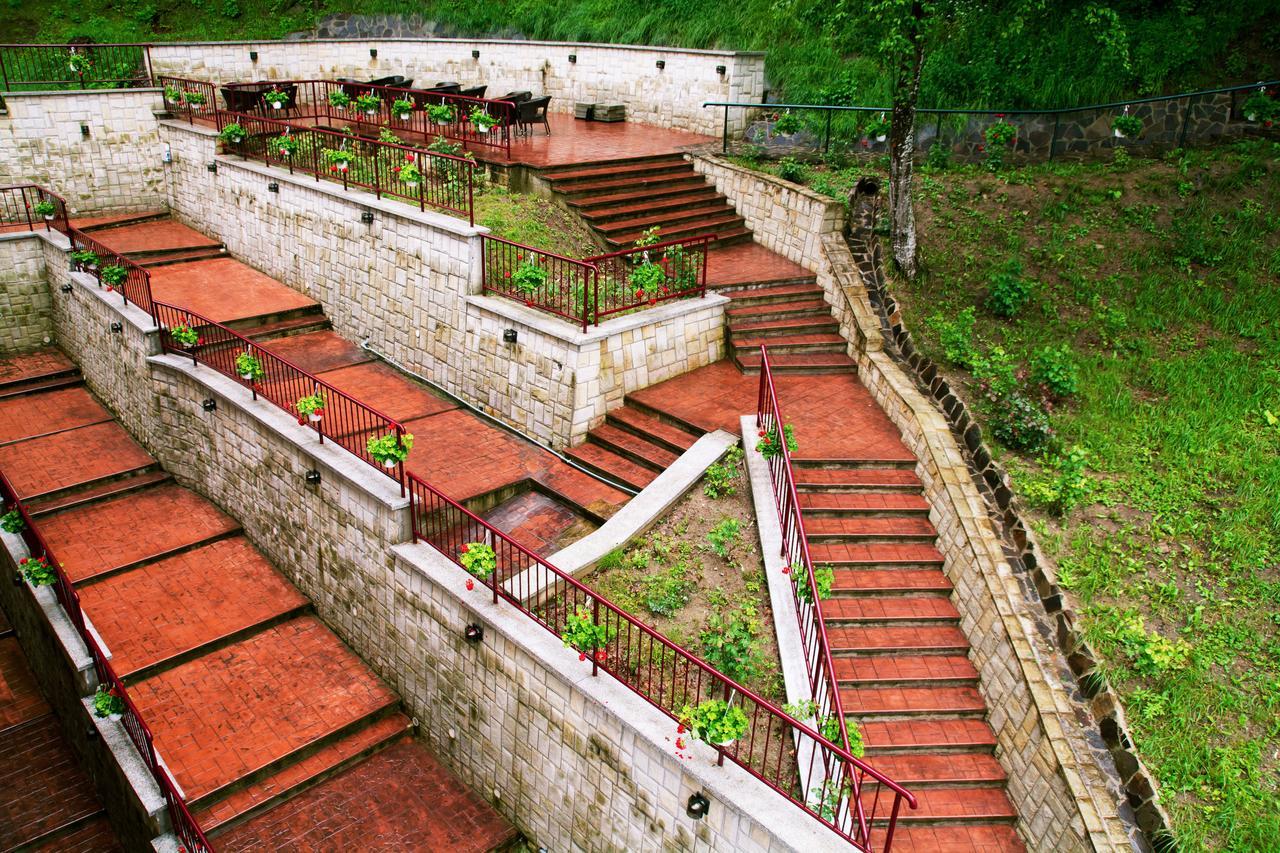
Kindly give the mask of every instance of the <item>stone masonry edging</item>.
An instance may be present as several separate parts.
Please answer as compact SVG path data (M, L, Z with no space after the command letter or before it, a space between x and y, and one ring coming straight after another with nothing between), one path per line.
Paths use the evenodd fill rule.
M20 353L46 345L51 341L53 331L50 313L50 295L44 280L44 259L39 240L26 239L32 231L23 233L0 235L0 353Z
M1074 684L1072 704L1084 706L1097 732L1088 737L1094 754L1107 751L1114 766L1106 774L1123 788L1115 796L1124 801L1119 810L1134 848L1174 849L1168 818L1160 804L1155 778L1135 754L1127 728L1123 706L1098 669L1097 656L1085 640L1077 618L1055 580L1053 569L1024 521L1008 475L996 461L960 393L943 378L934 362L918 350L900 315L884 271L883 251L872 230L873 212L864 204L857 214L850 244L856 249L851 267L864 284L862 291L869 336L875 328L886 343L885 354L896 369L909 377L915 393L927 400L945 430L951 434L963 458L972 485L981 496L990 527L1001 540L1004 559L1020 582L1022 599L1036 601L1041 609L1034 620L1042 626L1041 635L1052 640L1060 659L1058 666L1063 681Z
M66 270L65 247L45 240L51 288L70 282L74 289L53 302L58 341L79 365L91 388L149 452L183 485L199 492L241 522L245 535L311 599L318 615L398 693L431 749L535 842L555 850L731 849L758 852L846 849L827 830L736 766L716 767L709 750L695 749L692 763L674 755L675 723L620 683L590 676L563 644L505 603L494 608L479 590L467 597L464 571L425 545L405 545L410 513L387 486L323 469L320 485L306 485L304 474L320 457L314 435L294 435L288 414L251 401L245 388L205 367L192 368L181 356L157 354L159 333L141 311L101 295L91 278ZM697 823L684 814L686 797L700 789L714 799L710 815ZM462 627L472 621L486 625L484 642L476 647L464 640ZM204 412L202 400L217 398L216 411ZM109 332L110 323L124 318L121 333Z

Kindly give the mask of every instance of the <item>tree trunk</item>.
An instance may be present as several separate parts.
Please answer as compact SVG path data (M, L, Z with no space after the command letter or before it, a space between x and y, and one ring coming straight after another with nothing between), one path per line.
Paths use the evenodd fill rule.
M892 254L898 268L910 280L918 273L916 230L911 192L913 176L914 128L923 56L923 41L921 31L924 13L921 3L913 3L913 26L909 27L912 49L899 66L895 82L893 109L891 123L889 201L891 217Z

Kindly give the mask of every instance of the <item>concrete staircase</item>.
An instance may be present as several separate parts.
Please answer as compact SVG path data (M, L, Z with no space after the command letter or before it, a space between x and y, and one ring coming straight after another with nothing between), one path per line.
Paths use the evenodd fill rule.
M669 417L636 401L631 401L607 414L605 423L590 432L586 441L566 451L566 455L588 469L637 491L642 490L701 436L702 430Z
M731 204L679 153L666 154L542 168L540 174L571 208L576 210L610 251L628 248L648 229L657 226L663 240L683 239L715 234L718 238L713 245L721 246L750 241L751 232Z
M726 312L730 355L739 369L748 374L757 374L760 369L759 346L767 344L772 369L778 373L831 373L856 371L856 365L846 354L847 347L814 276L803 278L736 287L718 291L732 300Z

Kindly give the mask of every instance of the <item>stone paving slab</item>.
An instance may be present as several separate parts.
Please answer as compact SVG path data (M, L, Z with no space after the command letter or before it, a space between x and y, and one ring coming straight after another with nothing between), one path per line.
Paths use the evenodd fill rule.
M473 152L479 160L501 163L518 163L537 167L584 164L593 162L671 153L678 148L715 142L715 138L699 134L627 121L612 123L578 121L568 114L549 113L550 136L541 125L535 127L531 135L517 139L512 145L509 159L500 150L477 147Z
M0 775L0 849L11 850L33 841L67 823L101 812L93 785L63 737L56 716L46 714L0 732L0 766L5 770Z
M456 408L457 404L430 390L412 382L399 372L381 363L367 363L324 372L320 377L335 387L395 420L402 422L425 417Z
M305 606L309 602L242 536L238 535L80 587L82 606L111 651L114 669L123 677Z
M0 444L54 432L112 420L111 414L97 402L87 388L80 386L21 396L0 400Z
M157 300L185 308L218 322L225 323L243 319L313 307L319 303L232 258L219 258L180 264L154 267L150 270L153 296Z
M153 464L155 460L141 448L123 428L114 422L106 422L0 446L0 466L20 498L49 493L117 475Z
M219 245L219 241L209 237L177 221L166 219L111 228L93 232L92 237L117 253L152 252Z
M0 639L0 731L48 713L50 708L40 691L38 685L16 636L10 636Z
M0 384L24 380L49 374L73 369L77 366L61 351L53 347L50 347L27 353L0 357Z
M724 287L739 284L749 284L812 277L812 272L755 242L715 248L708 253L706 277L708 287Z
M373 361L374 357L362 350L355 344L333 331L318 331L266 341L261 346L266 350L289 361L302 370L314 374L318 374L357 364Z

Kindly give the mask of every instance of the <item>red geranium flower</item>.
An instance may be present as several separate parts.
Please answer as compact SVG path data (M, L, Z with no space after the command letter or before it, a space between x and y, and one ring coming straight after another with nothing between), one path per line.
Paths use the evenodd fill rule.
M579 662L585 661L587 657L585 653L580 653L579 658Z
M677 733L679 734L683 734L687 731L686 727L682 724L678 724Z
M644 294L644 289L636 289L635 295L637 299L643 298Z
M605 650L601 649L596 651L595 657L597 661L602 663L606 661L607 657Z
M469 592L474 589L474 582L471 578L466 581L466 588Z
M785 576L790 574L790 568L789 566L782 568L782 572Z
M300 416L297 420L297 421L299 425L303 425L305 422L305 418Z
M464 544L461 549L461 553L467 553L469 550L469 544Z
M685 743L683 738L677 738L676 745L677 749L682 750L686 748Z

